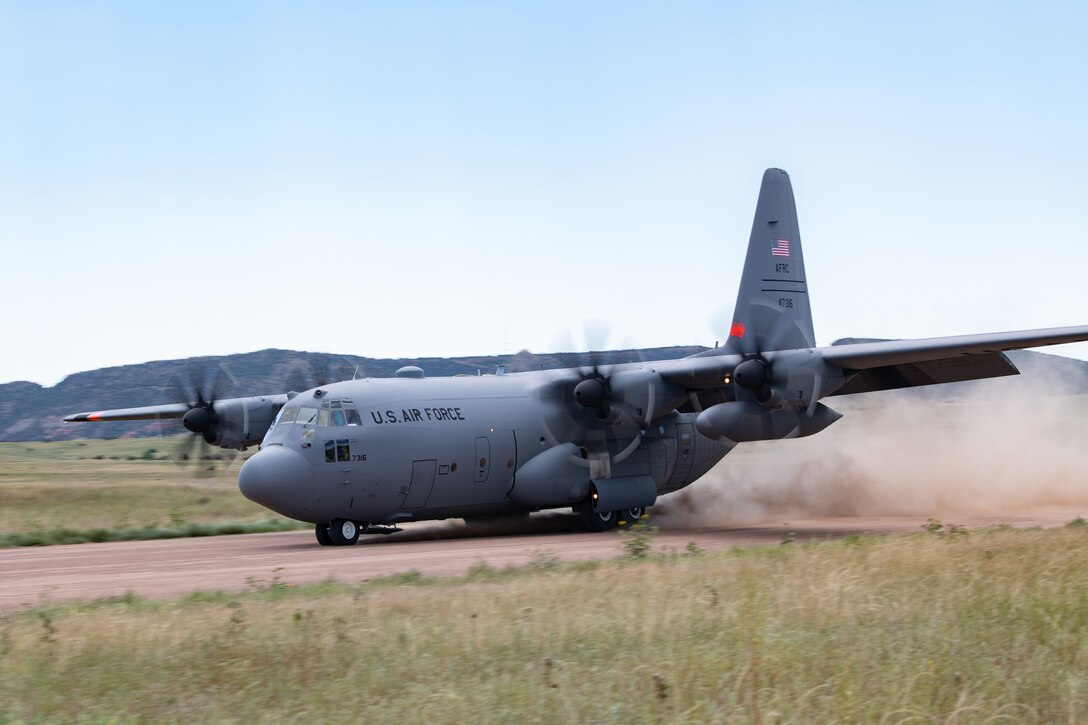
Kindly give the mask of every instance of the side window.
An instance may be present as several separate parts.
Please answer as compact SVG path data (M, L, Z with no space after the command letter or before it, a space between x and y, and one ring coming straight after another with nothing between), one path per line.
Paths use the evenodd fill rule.
M351 458L349 440L345 439L339 439L337 440L328 440L324 442L325 457L325 461L330 463L335 462L350 462Z

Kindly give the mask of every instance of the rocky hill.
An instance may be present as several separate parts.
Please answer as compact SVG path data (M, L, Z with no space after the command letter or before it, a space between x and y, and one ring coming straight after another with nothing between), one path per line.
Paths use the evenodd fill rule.
M104 424L62 424L64 415L88 411L176 402L192 398L186 393L198 387L210 389L219 377L222 387L221 397L280 394L289 390L306 390L322 381L344 380L359 377L390 377L403 365L418 365L431 377L494 372L499 364L511 372L592 364L587 353L532 354L524 351L514 355L449 358L388 359L271 349L251 353L153 362L107 368L70 375L55 386L47 388L32 382L0 383L0 441L54 440L150 436L182 432L179 422L128 422ZM705 348L689 346L605 352L598 355L601 362L612 363L675 358L692 354Z
M95 424L62 424L62 417L76 412L177 402L196 387L210 388L216 376L223 385L222 397L274 394L311 388L319 380L343 380L354 376L389 377L403 365L419 365L431 377L493 372L499 364L511 372L592 364L586 353L531 354L524 351L515 355L448 358L384 359L271 349L243 354L151 362L76 373L50 388L27 382L0 384L0 441L55 440L81 438L107 438L149 436L182 432L178 421ZM1020 395L1088 393L1088 362L1035 352L1019 351L1009 354L1022 373L1019 377L912 389L904 393L932 399L956 399L967 394ZM690 346L605 352L597 356L602 363L668 359L689 355L706 348ZM873 404L879 404L879 393L870 395Z

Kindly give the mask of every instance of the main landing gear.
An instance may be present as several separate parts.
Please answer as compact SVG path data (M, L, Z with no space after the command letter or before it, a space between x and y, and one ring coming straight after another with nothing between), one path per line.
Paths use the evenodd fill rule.
M356 522L342 519L337 519L327 524L315 524L315 535L319 544L325 546L336 545L334 546L354 545L359 538L360 528Z
M629 528L640 522L646 514L644 507L635 507L623 510L607 511L594 511L591 505L588 501L579 511L581 522L587 531L595 533L607 531L619 526Z

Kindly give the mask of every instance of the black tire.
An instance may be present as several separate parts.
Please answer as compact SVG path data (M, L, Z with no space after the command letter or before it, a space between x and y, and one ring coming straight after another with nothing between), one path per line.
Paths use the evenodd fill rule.
M328 530L332 544L338 546L349 545L353 545L357 542L360 531L359 526L353 521L342 519L337 519L329 523Z
M593 533L597 533L607 531L615 528L619 517L618 512L614 511L595 511L588 504L581 509L580 513L581 521L586 530Z
M625 528L629 528L634 526L640 522L645 513L645 509L642 507L633 507L619 512L619 516L622 521Z
M321 546L331 546L333 543L329 533L329 529L327 524L319 523L315 525L315 533L317 541Z

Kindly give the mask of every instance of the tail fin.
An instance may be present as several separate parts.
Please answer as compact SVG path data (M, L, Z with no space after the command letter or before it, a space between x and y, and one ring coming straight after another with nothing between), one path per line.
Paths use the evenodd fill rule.
M815 347L815 340L795 203L789 176L785 171L771 168L765 171L758 200L732 324L725 347L728 353L757 354L765 351Z

